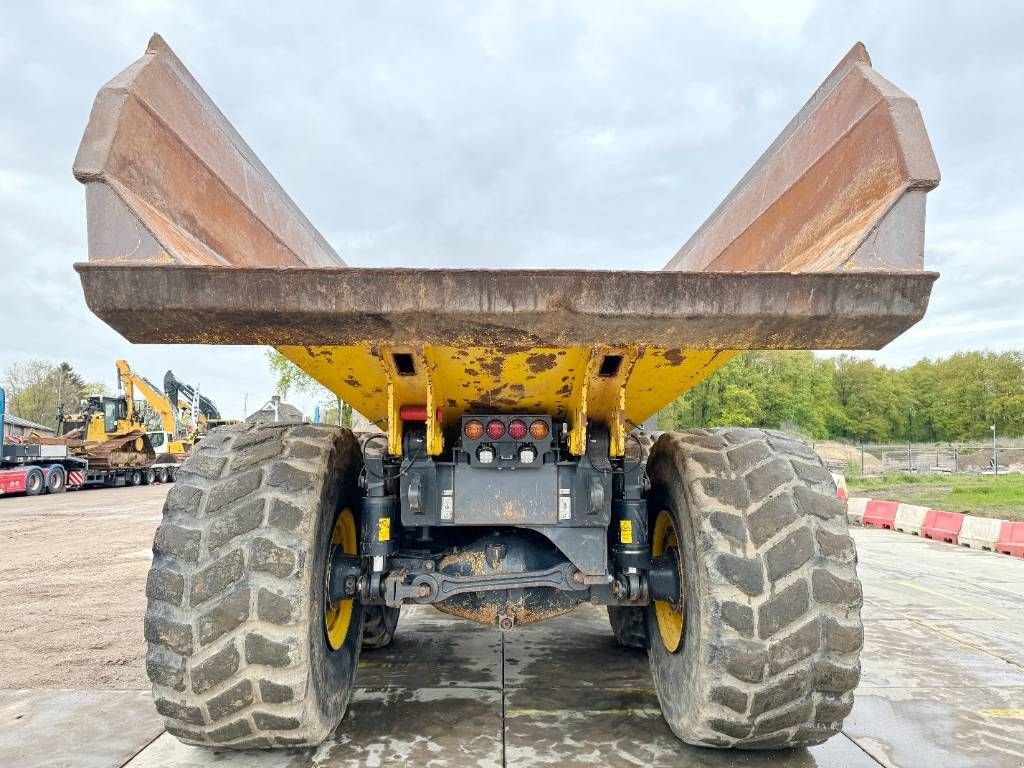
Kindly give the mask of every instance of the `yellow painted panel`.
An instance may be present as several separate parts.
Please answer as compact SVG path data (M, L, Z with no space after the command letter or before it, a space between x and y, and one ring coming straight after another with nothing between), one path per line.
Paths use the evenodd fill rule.
M735 356L738 352L729 350L667 350L649 347L633 367L626 388L626 419L629 427L638 425L712 374Z
M428 419L428 452L435 456L442 451L442 428L454 424L465 413L537 413L568 421L572 431L571 450L582 453L587 420L607 424L612 436L611 455L623 455L624 434L726 363L736 352L705 350L669 350L647 347L593 347L506 349L494 347L395 346L366 343L357 345L330 347L282 347L278 350L307 373L382 428L389 426L390 452L400 456L397 413L405 405L443 409L440 423ZM393 355L411 354L415 370L409 375L400 375ZM621 356L621 360L611 375L601 376L601 365L607 355Z

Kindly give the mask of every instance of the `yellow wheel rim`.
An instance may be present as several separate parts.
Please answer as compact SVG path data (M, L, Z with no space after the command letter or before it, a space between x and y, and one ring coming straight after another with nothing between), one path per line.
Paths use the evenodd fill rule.
M680 601L678 605L665 601L655 601L655 612L660 638L667 651L674 654L682 645L685 623L683 592L683 576L680 572ZM663 509L656 519L651 548L652 556L656 558L672 554L671 549L682 564L681 552L673 518L669 511Z
M347 637L352 617L354 600L348 599L331 606L325 599L325 627L329 647L335 651L341 648ZM340 513L334 527L331 541L333 546L340 547L344 554L353 555L357 554L358 541L353 513L349 508L344 508Z

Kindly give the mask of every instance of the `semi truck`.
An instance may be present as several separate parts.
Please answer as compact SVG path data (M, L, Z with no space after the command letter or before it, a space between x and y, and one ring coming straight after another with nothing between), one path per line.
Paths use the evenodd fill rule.
M650 434L636 427L745 349L879 349L923 317L936 274L923 269L925 197L940 176L916 102L876 72L863 45L854 46L717 209L661 271L349 268L291 200L165 42L155 35L143 56L99 90L73 169L86 191L89 260L76 265L90 310L131 342L271 345L384 430L372 435L311 423L239 424L207 435L181 467L155 538L144 627L155 705L170 732L186 743L233 748L315 746L338 728L348 704L361 651L390 643L403 605L427 605L507 632L591 604L607 607L616 639L647 653L664 719L682 741L712 748L771 749L819 744L839 732L858 685L863 634L855 546L831 475L811 447L779 430L722 428Z
M42 442L35 441L18 443L10 443L0 440L0 495L23 494L27 495L54 494L89 486L137 486L154 480L152 467L110 467L109 462L99 461L90 466L88 455L76 450L75 446L59 439ZM6 404L5 391L0 387L0 419L5 412Z

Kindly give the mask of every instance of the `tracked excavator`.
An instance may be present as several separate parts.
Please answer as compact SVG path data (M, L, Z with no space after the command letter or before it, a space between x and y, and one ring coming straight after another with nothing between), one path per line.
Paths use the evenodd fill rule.
M164 392L149 380L133 371L126 361L119 359L116 363L118 374L118 386L124 392L129 418L148 427L148 437L156 455L153 467L158 482L166 482L173 477L178 467L191 452L194 446L210 429L237 422L223 419L213 402L188 385L181 382L169 370L164 376ZM136 413L135 394L141 395L149 407L149 419L142 413Z
M167 730L186 743L234 748L315 746L342 724L361 652L390 643L403 605L428 605L508 632L588 604L605 605L618 641L646 651L664 719L683 742L715 748L772 749L818 744L839 733L859 679L863 634L855 549L831 475L811 447L783 432L745 428L701 429L653 435L635 427L745 349L878 349L923 318L936 274L923 270L925 199L940 177L917 103L876 72L862 44L853 47L727 197L661 271L349 268L290 199L165 42L154 36L143 56L99 90L73 170L85 187L90 258L76 266L90 309L131 342L271 345L383 429L378 435L300 423L239 424L206 436L182 466L156 535L145 622L148 675Z
M181 410L196 427L197 431L201 435L216 427L238 423L238 420L224 419L213 401L201 394L198 390L176 378L172 371L168 370L164 377L164 390L173 407Z

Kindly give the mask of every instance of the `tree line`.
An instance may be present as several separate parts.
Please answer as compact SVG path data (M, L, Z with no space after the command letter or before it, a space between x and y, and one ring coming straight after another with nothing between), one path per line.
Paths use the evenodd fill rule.
M988 437L993 423L1001 436L1024 436L1024 351L958 353L942 359L924 359L906 368L893 368L852 356L822 357L810 352L744 351L700 384L676 400L659 415L660 429L725 426L756 426L788 429L816 439L843 439L876 443L899 442L954 442Z
M739 354L717 372L672 403L659 416L660 429L724 426L757 426L788 429L816 439L838 439L882 443L910 440L917 442L955 442L988 437L993 423L1002 437L1024 436L1024 351L958 353L942 359L926 359L906 368L892 368L848 355L822 357L810 352L747 351ZM54 428L59 402L68 413L76 410L81 399L108 392L102 384L85 381L70 364L34 360L9 366L0 378L7 395L7 413ZM320 393L318 384L273 350L267 357L282 396L290 390ZM340 403L340 412L323 413L323 421L349 423L352 417L348 404Z
M66 413L76 413L79 409L80 401L88 397L107 394L107 389L102 383L86 382L67 361L56 364L41 360L32 360L8 366L0 377L0 384L6 392L6 413L55 429L58 406L62 404Z

